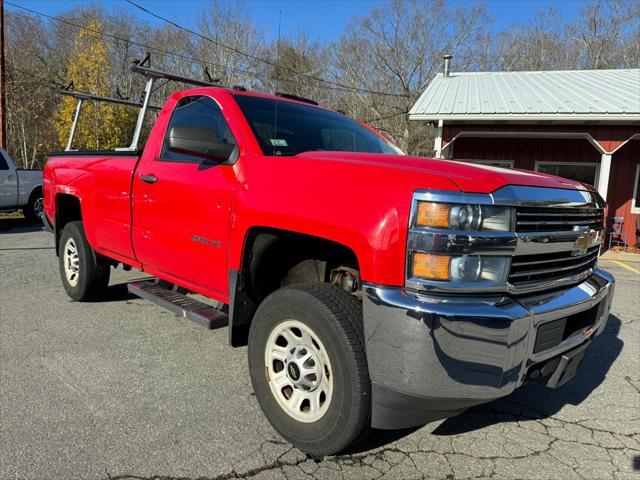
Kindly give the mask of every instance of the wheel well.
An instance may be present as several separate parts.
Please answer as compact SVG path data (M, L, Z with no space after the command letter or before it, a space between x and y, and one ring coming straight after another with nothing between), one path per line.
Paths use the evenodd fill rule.
M58 251L59 242L61 233L67 223L74 221L82 221L82 216L80 202L78 198L74 196L65 194L58 194L56 197L55 232L55 240L56 254Z
M258 306L268 295L282 286L313 281L339 283L336 272L343 270L353 277L355 285L353 294L360 283L358 259L353 250L342 244L319 237L282 230L265 228L256 228L249 231L245 239L243 251L241 269L230 282L231 298L230 340L233 346L246 345L250 323Z
M29 198L30 201L35 195L40 194L41 197L42 195L42 187L40 186L36 186L31 192Z

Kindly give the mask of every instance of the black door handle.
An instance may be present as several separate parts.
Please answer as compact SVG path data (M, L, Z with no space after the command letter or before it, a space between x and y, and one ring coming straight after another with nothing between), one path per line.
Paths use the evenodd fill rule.
M157 176L153 174L148 174L150 175L140 175L140 179L144 182L146 183L153 184L157 182L158 181L158 177Z

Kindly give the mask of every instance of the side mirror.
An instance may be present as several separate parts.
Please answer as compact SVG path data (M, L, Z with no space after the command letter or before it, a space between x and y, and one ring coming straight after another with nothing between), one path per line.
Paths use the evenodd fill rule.
M175 126L171 128L169 132L168 145L170 150L176 152L194 156L219 163L228 160L236 147L234 144L221 142L216 131L212 129L204 127L187 125L188 126Z

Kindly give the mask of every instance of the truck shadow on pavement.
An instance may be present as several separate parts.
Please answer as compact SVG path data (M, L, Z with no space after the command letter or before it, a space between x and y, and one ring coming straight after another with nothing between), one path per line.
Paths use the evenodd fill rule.
M94 300L94 303L127 301L133 299L140 298L128 292L127 286L129 282L114 284L109 286L106 293L98 299Z
M5 233L29 233L41 231L44 229L42 223L32 223L21 217L4 217L0 219L0 234Z
M141 298L129 292L127 287L129 283L136 282L153 280L154 278L144 274L143 272L137 272L144 276L133 278L123 282L110 284L106 293L93 301L93 303L99 303L127 301L138 299ZM150 302L149 305L153 305Z
M566 405L579 405L603 382L612 364L622 351L623 343L618 337L621 325L620 318L611 314L603 334L595 338L574 378L559 389L551 389L535 384L526 384L507 397L486 404L471 408L462 414L445 420L432 430L431 435L446 436L457 435L485 428L498 423L538 420L550 417L557 413ZM355 454L382 447L399 440L424 427L417 427L410 429L390 431L374 430L370 436L344 453ZM426 428L434 428L427 424Z

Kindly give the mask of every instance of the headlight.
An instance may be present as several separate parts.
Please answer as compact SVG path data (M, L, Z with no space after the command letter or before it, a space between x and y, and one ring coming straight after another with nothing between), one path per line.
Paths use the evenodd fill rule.
M435 281L464 283L475 282L486 282L494 284L506 283L509 265L509 257L501 256L462 255L454 256L414 252L412 260L412 277Z
M513 222L513 208L489 205L452 204L432 202L418 202L415 223L417 227L422 227L460 231L511 231Z

